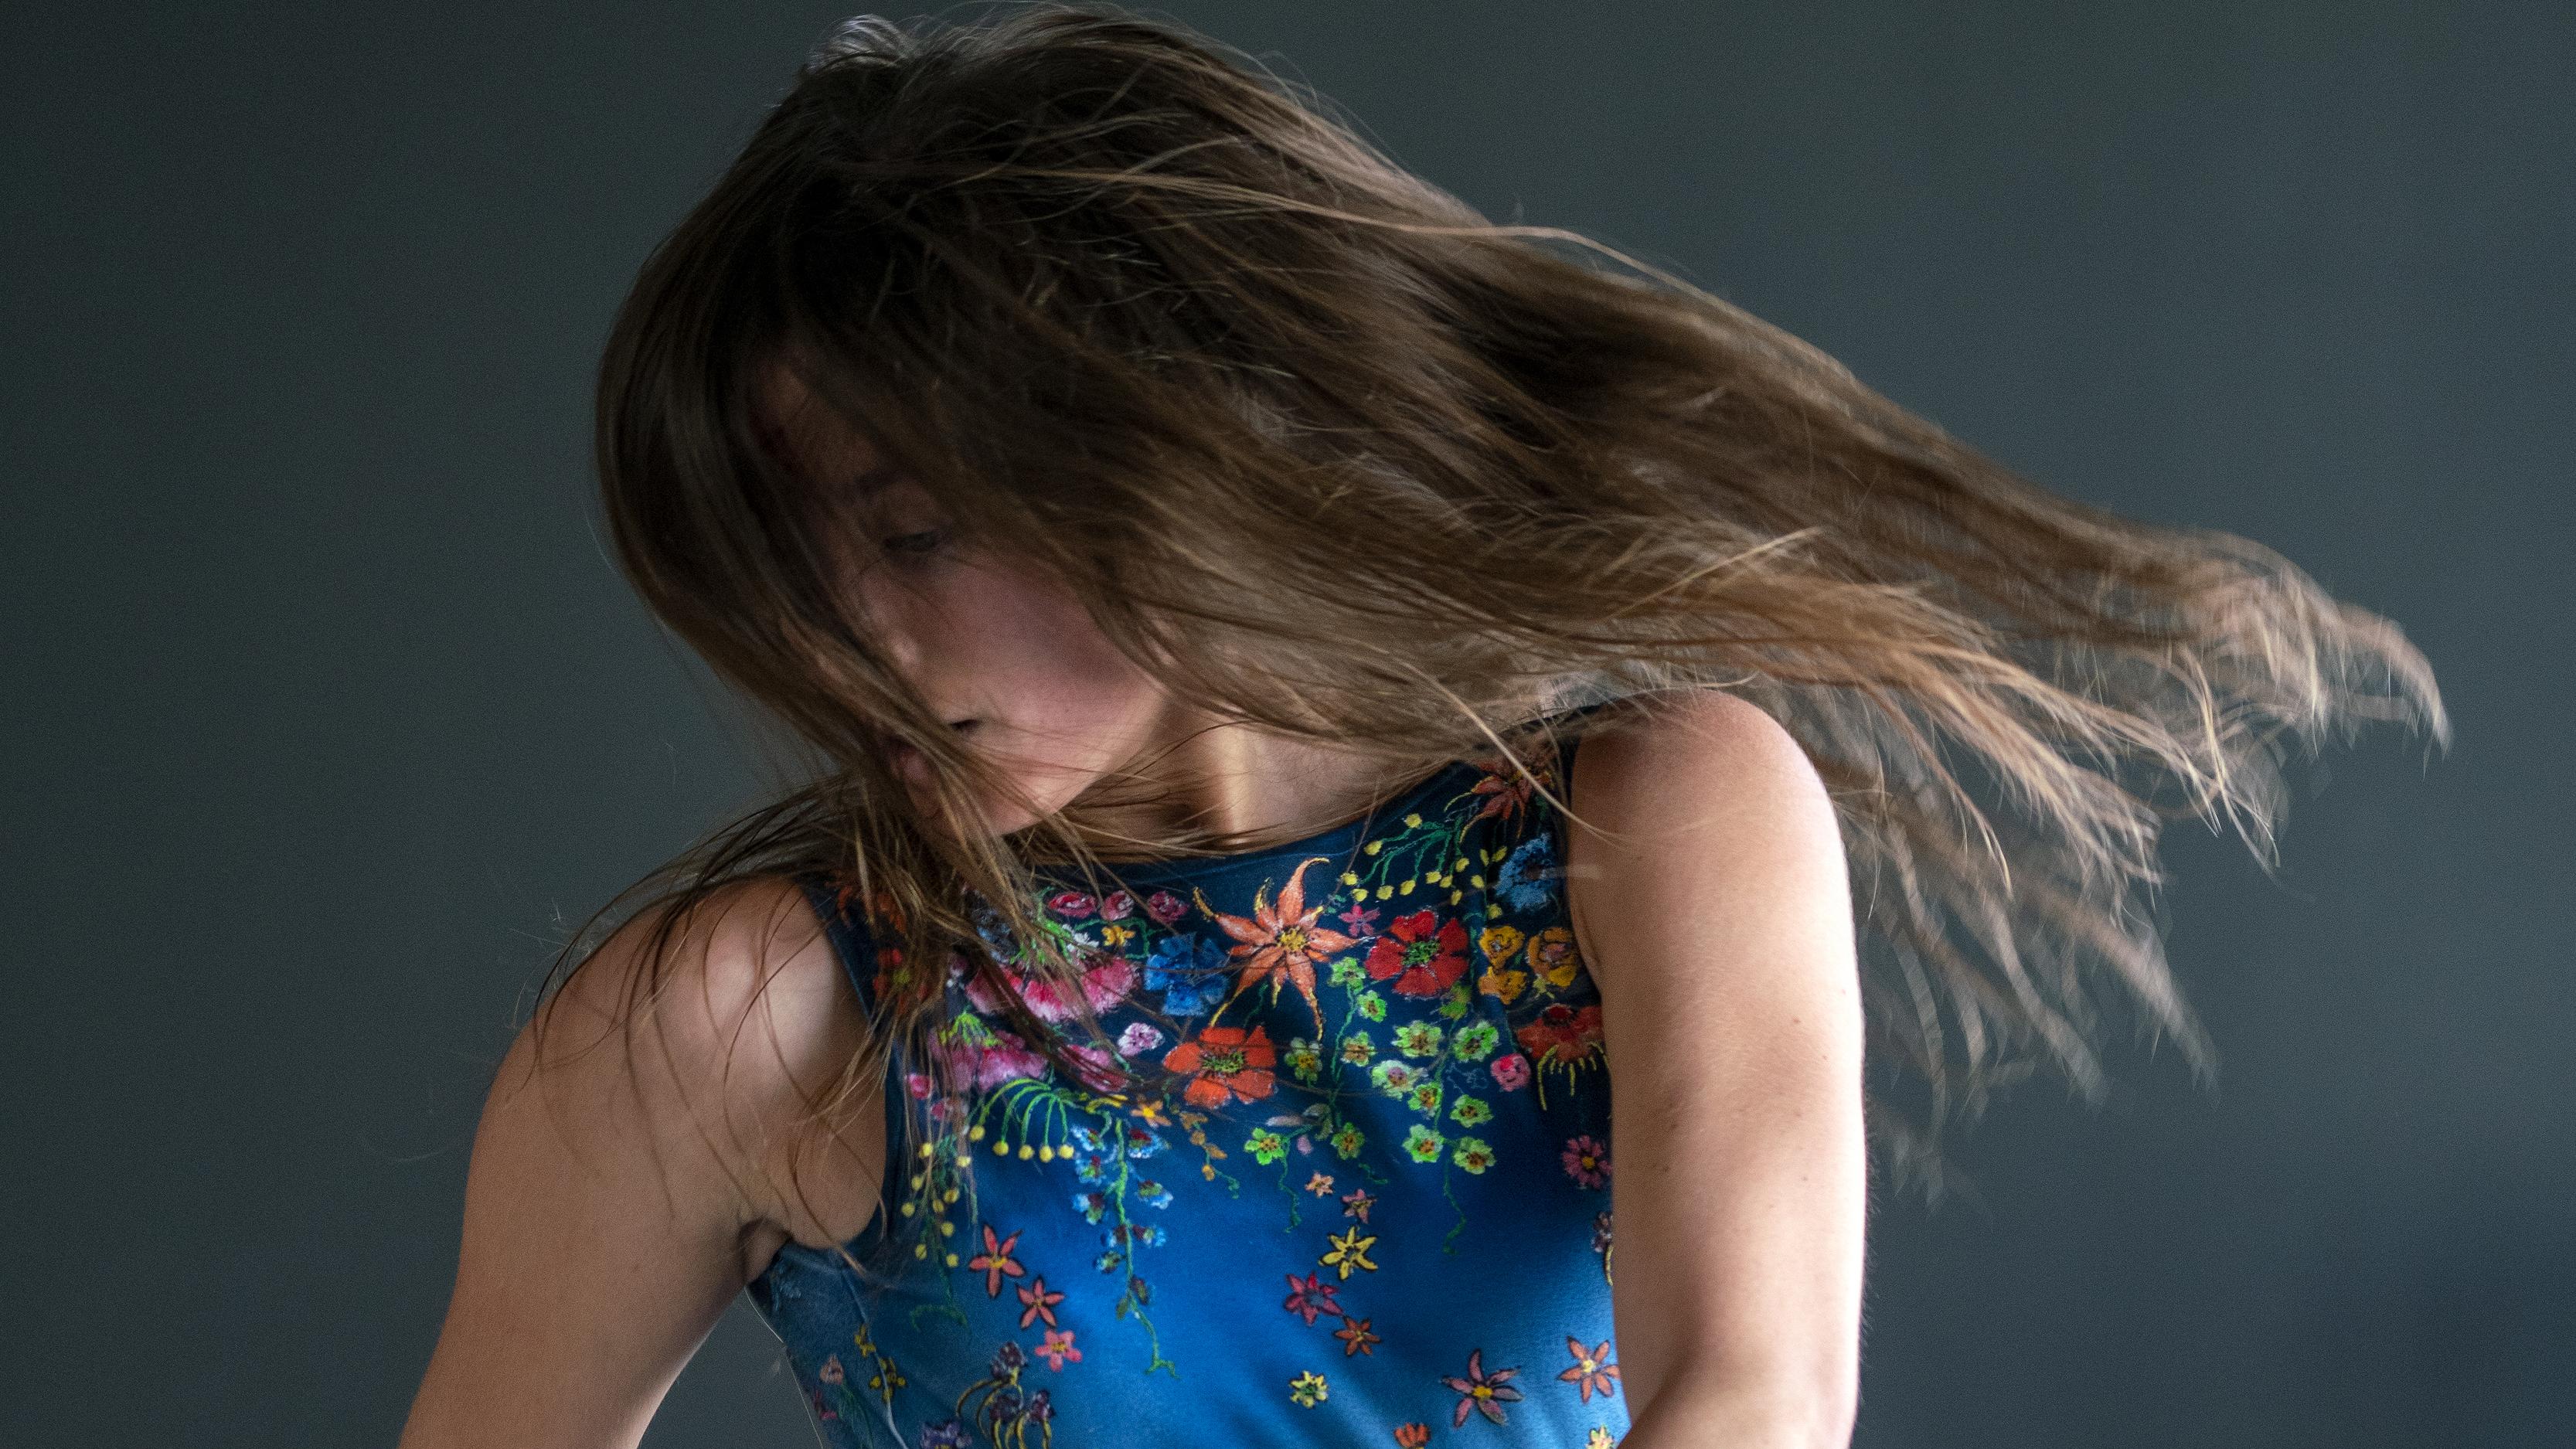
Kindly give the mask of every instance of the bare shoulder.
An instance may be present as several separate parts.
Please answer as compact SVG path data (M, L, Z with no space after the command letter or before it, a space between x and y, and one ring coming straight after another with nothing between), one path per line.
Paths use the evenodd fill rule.
M696 1343L796 1225L778 1193L795 1144L822 1141L849 1199L872 1204L883 1137L878 1097L847 1104L877 1135L854 1143L808 1129L814 1099L863 1043L864 1025L817 917L789 881L726 885L683 910L669 901L647 907L593 952L516 1039L490 1092L470 1158L457 1281L444 1327L403 1438L405 1449L490 1442L490 1425L516 1426L515 1442L631 1444Z
M1833 825L1833 805L1811 760L1789 731L1757 705L1718 690L1703 690L1634 704L1586 737L1576 755L1570 797L1577 814L1610 832L1686 830L1702 834L1698 847L1719 849L1756 844L1785 832L1805 838Z
M589 957L521 1033L495 1085L487 1116L545 1114L545 1133L592 1160L602 1187L650 1188L678 1211L726 1218L755 1238L769 1224L798 1236L828 1233L833 1226L790 1208L795 1195L780 1193L814 1104L864 1045L866 1030L854 992L813 910L793 881L763 878L729 884L681 909L666 900L636 913ZM843 1104L853 1133L876 1121L872 1098Z
M1617 972L1636 923L1657 922L1667 932L1745 924L1746 913L1788 909L1849 929L1845 854L1833 803L1813 763L1791 733L1758 706L1718 690L1705 690L1636 703L1585 739L1575 757L1569 799L1579 822L1570 833L1567 860L1569 909L1598 975Z

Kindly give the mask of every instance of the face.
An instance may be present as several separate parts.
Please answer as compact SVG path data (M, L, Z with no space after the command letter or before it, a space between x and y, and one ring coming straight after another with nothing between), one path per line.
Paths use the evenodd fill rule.
M1053 582L960 538L934 495L916 480L888 468L869 443L782 373L772 387L772 417L801 477L844 500L855 537L835 548L836 585L866 630L925 704L962 733L969 749L1004 773L1043 812L1058 810L1107 772L1146 750L1164 727L1167 695L1101 634L1077 599ZM983 802L1002 832L1018 829L1037 817L1006 799ZM928 763L907 746L896 746L896 768L917 786L928 778Z

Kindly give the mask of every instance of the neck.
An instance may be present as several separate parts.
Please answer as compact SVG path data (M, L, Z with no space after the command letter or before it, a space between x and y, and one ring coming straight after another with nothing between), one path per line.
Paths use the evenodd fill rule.
M1116 781L1097 808L1101 837L1094 845L1105 858L1135 849L1119 836L1240 836L1225 848L1252 850L1322 832L1355 817L1408 782L1403 771L1352 749L1285 737L1256 726L1177 711L1139 758L1131 778Z

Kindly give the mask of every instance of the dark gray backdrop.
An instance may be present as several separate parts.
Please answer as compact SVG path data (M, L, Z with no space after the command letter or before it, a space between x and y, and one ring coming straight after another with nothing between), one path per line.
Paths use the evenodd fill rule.
M1345 101L1401 159L1496 215L1591 228L1823 344L1884 390L2057 487L2137 514L2246 532L2407 626L2440 667L2460 739L2446 760L2385 734L2303 776L2278 884L2202 834L2174 840L2173 954L2225 1053L2219 1092L2195 1096L2172 1055L2123 1054L2121 1098L2098 1114L2037 1088L1960 1146L1982 1202L1889 1204L1876 1221L1860 1442L1869 1446L2564 1444L2576 1402L2576 1247L2570 1032L2569 496L2576 11L2531 4L1763 5L1305 4L1172 6ZM6 891L11 921L0 1200L13 1343L0 1360L0 1442L389 1444L443 1312L475 1105L555 929L755 796L756 772L604 561L586 489L587 384L606 320L645 249L708 181L835 11L819 4L16 9L6 29L5 347ZM684 1377L648 1441L663 1446L808 1442L764 1330L738 1310Z

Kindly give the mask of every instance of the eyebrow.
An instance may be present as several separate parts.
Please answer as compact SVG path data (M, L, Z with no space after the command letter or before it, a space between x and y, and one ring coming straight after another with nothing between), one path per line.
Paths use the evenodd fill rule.
M847 485L852 498L865 498L880 492L898 481L904 476L899 468L891 464L880 464L861 472L850 479Z

